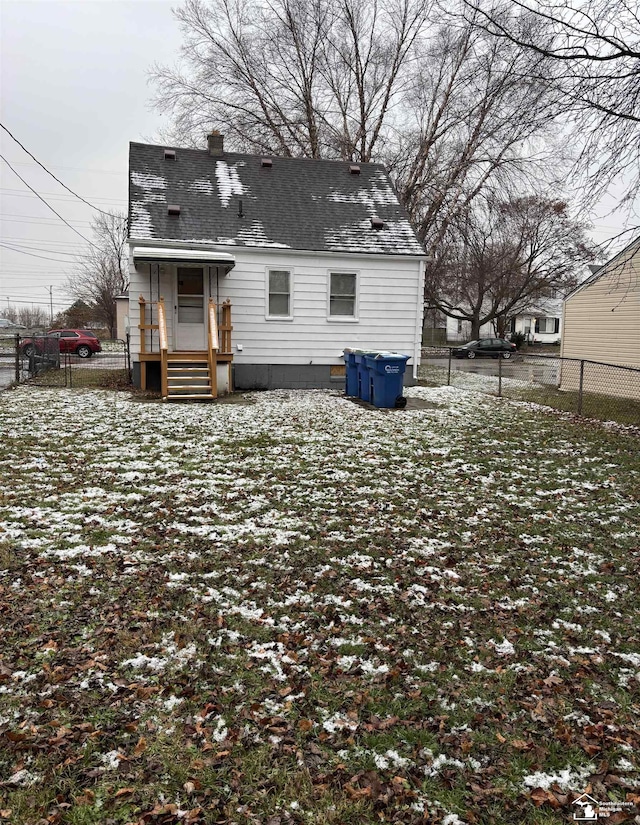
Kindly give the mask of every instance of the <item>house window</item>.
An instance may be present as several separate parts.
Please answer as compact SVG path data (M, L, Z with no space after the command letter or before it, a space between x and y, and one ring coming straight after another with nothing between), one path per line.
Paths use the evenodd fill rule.
M560 318L546 317L536 320L535 329L535 333L546 334L557 334L559 331Z
M329 317L334 318L355 318L356 314L356 273L330 273L330 280L329 311Z
M291 272L282 270L269 270L268 275L268 317L291 318Z

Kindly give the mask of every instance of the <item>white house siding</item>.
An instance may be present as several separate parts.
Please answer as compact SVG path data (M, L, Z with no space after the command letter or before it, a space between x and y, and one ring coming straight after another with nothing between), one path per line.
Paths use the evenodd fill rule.
M217 298L219 302L230 300L232 305L232 339L234 364L240 367L247 365L316 368L324 366L328 381L330 365L343 365L342 352L346 347L401 352L412 357L408 375L416 373L419 360L419 343L422 291L422 262L418 257L307 253L288 253L277 250L226 248L237 259L234 268L218 278ZM328 320L329 276L331 272L357 273L357 320ZM135 267L132 262L130 294L131 343L133 360L137 360L140 344L138 325L138 297L141 293L149 300L157 300L156 264L142 263ZM289 270L292 274L292 320L266 320L268 269ZM175 265L160 264L160 295L164 296L167 307L169 349L173 349L173 289ZM151 295L149 272L152 268Z
M241 364L342 364L341 353L345 347L398 351L415 357L420 261L413 259L369 259L350 256L270 255L267 263L264 255L238 251L235 268L220 280L220 300L230 299L232 304L233 342L242 346L242 351L234 351L234 361ZM358 320L328 320L329 272L355 272L358 276L357 299ZM293 320L265 320L267 269L280 269L292 272L293 290L291 297Z
M564 330L561 353L563 357L640 368L640 244L628 249L605 266L603 273L584 285L566 299L564 310ZM640 399L640 375L586 367L584 390ZM577 385L577 370L563 370L561 388L574 390Z
M133 360L138 361L141 335L138 326L140 322L139 301L140 294L149 302L156 302L159 297L164 297L167 307L167 328L169 349L173 349L173 310L174 278L175 268L169 264L141 263L136 267L131 256L129 272L130 277L129 302L130 346ZM150 323L150 312L153 311L153 323L157 323L157 308L148 306L146 323ZM157 332L153 334L154 350L158 351L157 340ZM150 351L149 342L149 334L147 331L147 351ZM155 272L159 266L159 278Z

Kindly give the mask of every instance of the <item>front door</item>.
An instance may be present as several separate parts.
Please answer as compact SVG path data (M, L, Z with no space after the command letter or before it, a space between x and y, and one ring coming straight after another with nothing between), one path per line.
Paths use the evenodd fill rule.
M203 267L177 267L175 312L176 316L176 350L204 350L206 346L205 312L206 308L205 281Z

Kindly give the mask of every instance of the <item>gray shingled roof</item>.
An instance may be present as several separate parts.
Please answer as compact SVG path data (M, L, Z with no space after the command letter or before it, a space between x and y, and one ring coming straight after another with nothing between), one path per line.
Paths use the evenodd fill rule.
M379 253L398 255L424 255L383 166L376 164L360 164L360 175L350 174L348 162L272 157L272 168L263 168L260 156L225 152L221 157L211 156L207 150L175 149L176 161L165 160L163 146L130 143L129 232L131 238L188 241L238 247L270 247L322 251ZM384 220L384 228L378 231L371 226L372 216ZM167 205L179 205L179 217L168 216ZM241 200L243 216L238 215Z

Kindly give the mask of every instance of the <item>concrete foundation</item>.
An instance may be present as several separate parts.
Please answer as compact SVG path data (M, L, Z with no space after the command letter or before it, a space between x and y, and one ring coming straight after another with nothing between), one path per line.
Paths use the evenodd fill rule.
M239 390L298 389L336 389L343 390L345 385L345 375L331 375L329 365L257 365L233 364L234 380L234 389ZM404 386L411 386L415 383L409 371L405 376Z
M233 363L232 368L234 389L243 391L254 390L287 389L334 389L343 390L345 385L345 375L331 375L330 365L254 365ZM147 367L147 389L153 391L161 391L160 362L148 362ZM140 387L140 362L133 362L133 386ZM411 386L415 383L409 369L404 375L404 386Z

